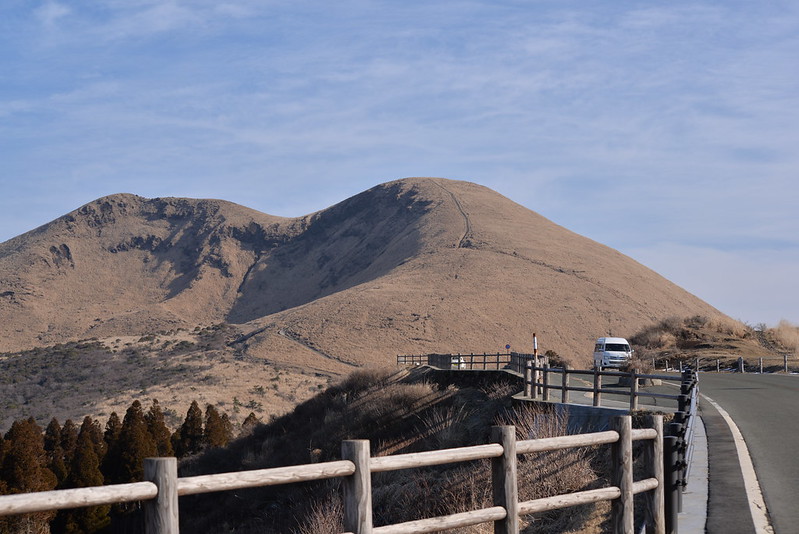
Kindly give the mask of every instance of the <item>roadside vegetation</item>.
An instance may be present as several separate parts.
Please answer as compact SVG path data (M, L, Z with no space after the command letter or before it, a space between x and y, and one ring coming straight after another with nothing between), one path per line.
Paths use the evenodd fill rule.
M372 456L422 451L487 443L492 424L515 424L519 440L566 434L567 419L540 409L514 407L510 397L520 389L517 381L464 378L465 382L446 382L438 375L420 368L411 370L361 371L298 406L294 412L256 427L250 436L234 441L229 447L208 452L182 463L181 476L339 460L342 439L370 439ZM181 501L181 526L188 531L254 533L329 534L342 531L342 509L340 480L188 497ZM376 526L472 510L491 506L490 461L479 461L373 475L373 507ZM593 488L605 483L607 449L601 448L526 455L519 460L519 484L522 500ZM608 505L596 504L527 517L523 532L552 533L579 532L589 534L603 531ZM473 527L448 531L454 533L493 533L491 523Z
M718 361L721 368L731 368L736 366L739 357L743 358L748 369L758 365L762 357L765 370L778 371L783 368L784 358L788 356L789 370L799 370L799 328L783 320L776 328L769 328L762 324L755 327L724 317L693 316L684 318L668 317L643 329L628 338L636 351L636 360L661 368L666 365L676 367L681 363L693 366L698 359L700 369L715 370Z

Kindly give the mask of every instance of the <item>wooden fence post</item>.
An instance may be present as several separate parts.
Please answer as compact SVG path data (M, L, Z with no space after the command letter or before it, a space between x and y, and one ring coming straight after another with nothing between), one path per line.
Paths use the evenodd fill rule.
M144 480L154 483L158 488L158 494L155 498L144 502L145 516L145 534L179 534L177 480L177 459L173 457L166 458L145 458L144 463Z
M632 455L632 429L630 416L620 416L613 419L611 428L619 433L619 440L612 447L612 485L618 487L621 493L620 497L612 501L611 515L612 531L616 534L634 534L633 474Z
M638 369L632 369L630 375L630 408L630 412L634 411L638 409Z
M505 518L494 523L494 534L519 534L519 513L517 473L516 432L515 426L493 426L491 432L491 441L503 445L503 456L492 459L492 485L494 506L503 506L507 513Z
M534 390L532 386L533 378L532 365L533 365L530 359L525 360L524 377L524 394L526 398L535 398L533 395Z
M342 459L352 461L355 465L355 474L344 478L344 530L356 534L372 534L372 503L371 476L369 464L370 460L370 444L368 440L344 440L342 444Z
M565 404L569 403L569 373L568 375L569 367L566 363L563 366L562 382L561 403Z
M542 397L544 401L549 401L549 365L546 361L543 366L542 377L543 388Z
M646 494L647 515L648 519L646 533L651 534L665 534L665 519L664 498L665 494L664 487L665 481L663 460L664 456L663 435L663 415L648 415L645 419L645 425L656 430L657 436L645 450L646 454L645 462L649 467L652 477L658 481L658 486Z
M593 406L597 407L601 406L601 394L602 380L602 376L598 367L595 367L594 370L593 399Z

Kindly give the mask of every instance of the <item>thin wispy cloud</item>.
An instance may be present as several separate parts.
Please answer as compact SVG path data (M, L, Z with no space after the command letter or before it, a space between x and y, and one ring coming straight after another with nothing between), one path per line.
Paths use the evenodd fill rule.
M413 175L434 175L480 182L572 229L628 253L652 258L650 265L661 272L668 260L655 252L665 242L733 254L747 254L741 243L779 243L784 251L799 249L796 174L799 163L799 75L792 66L799 52L799 16L793 7L762 3L675 2L661 5L588 4L572 2L381 2L299 3L115 0L108 2L13 2L0 6L0 66L10 82L0 86L0 184L8 193L0 201L0 240L22 233L101 195L125 190L143 195L213 196L279 215L300 215L323 208L382 181ZM799 318L796 307L783 313Z

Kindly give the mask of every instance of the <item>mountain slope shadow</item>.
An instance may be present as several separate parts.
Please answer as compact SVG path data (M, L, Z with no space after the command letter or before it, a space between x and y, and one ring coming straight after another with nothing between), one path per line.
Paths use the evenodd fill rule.
M305 304L328 295L348 289L383 276L418 253L421 247L419 221L430 208L431 201L419 199L415 190L400 183L391 183L373 188L308 217L306 227L301 233L282 244L261 254L249 270L239 289L239 297L227 317L228 322L241 323Z

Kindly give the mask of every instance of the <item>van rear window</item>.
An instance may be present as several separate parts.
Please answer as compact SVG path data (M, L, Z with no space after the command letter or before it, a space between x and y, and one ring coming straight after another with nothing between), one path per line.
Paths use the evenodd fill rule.
M630 352L630 347L626 344L622 344L608 343L605 347L605 351L614 352Z

